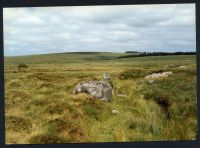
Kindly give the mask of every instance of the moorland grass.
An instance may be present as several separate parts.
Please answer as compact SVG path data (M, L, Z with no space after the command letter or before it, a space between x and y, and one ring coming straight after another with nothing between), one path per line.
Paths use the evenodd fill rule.
M59 54L5 58L5 102L6 124L6 144L21 143L37 144L52 143L87 142L111 142L134 141L151 141L174 140L192 140L196 138L197 134L197 120L196 69L195 56L169 56L141 57L125 59L114 59L120 54L104 53L98 53L90 55L83 54ZM111 102L104 102L97 100L86 94L74 94L73 91L75 85L82 81L93 80L102 80L102 74L106 72L110 73L113 87L113 94ZM150 74L165 71L173 71L172 75L166 78L155 80L151 84L143 78ZM28 64L28 68L18 71L16 65L21 62ZM118 110L119 114L113 114L111 110ZM183 64L186 68L177 68Z

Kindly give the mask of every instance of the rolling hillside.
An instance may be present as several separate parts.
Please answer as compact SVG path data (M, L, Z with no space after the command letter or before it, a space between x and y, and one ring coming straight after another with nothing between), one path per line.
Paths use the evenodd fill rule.
M128 55L124 53L119 53L93 52L72 52L70 53L59 53L47 54L37 55L19 56L5 57L5 64L19 64L21 61L21 63L34 64L45 64L60 63L58 64L65 63L75 63L86 62L90 62L98 60L111 60L123 55Z

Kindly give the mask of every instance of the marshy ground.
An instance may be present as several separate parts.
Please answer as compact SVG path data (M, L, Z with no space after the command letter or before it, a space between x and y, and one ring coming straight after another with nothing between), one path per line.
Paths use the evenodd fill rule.
M183 56L167 56L139 57L119 59L114 59L121 54L113 53L98 53L84 54L81 53L77 54L62 54L42 55L18 57L5 57L5 103L6 125L6 144L25 144L60 143L101 142L147 141L186 140L194 140L197 135L197 106L196 57L191 55ZM93 80L101 80L104 72L111 74L111 82L113 86L113 94L111 102L106 102L95 100L90 96L86 94L74 94L73 92L75 85L82 81ZM165 78L156 79L151 83L144 79L148 74L171 71L173 74ZM18 64L22 62L29 66L18 71ZM118 110L119 114L113 114L111 110Z

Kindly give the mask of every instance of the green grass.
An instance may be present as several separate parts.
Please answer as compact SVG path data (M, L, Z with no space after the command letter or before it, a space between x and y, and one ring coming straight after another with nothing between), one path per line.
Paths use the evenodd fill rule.
M152 141L175 140L191 140L196 139L197 133L197 121L196 56L168 56L140 57L124 59L114 59L118 56L123 55L120 53L66 53L60 54L39 55L18 57L5 57L5 101L6 123L6 144L13 144L19 143L28 144L61 143L94 142L112 142L135 141ZM90 96L86 94L74 94L73 89L80 81L95 80L101 80L104 72L108 72L112 76L111 82L113 86L113 94L111 102L103 102L99 100L95 100ZM156 72L162 72L164 71L173 71L172 75L166 78L158 79L151 83L144 79L145 76ZM28 64L28 68L21 69L19 73L17 64L22 63ZM114 109L119 111L119 114L111 114ZM177 68L184 64L187 68Z
M77 52L79 53L75 53L71 52L73 53L60 53L50 54L34 55L24 56L6 57L5 59L5 63L8 64L18 64L23 63L30 64L57 64L74 63L89 62L95 62L98 60L102 61L103 60L111 60L121 55L126 55L123 53L108 53L104 52L84 53Z

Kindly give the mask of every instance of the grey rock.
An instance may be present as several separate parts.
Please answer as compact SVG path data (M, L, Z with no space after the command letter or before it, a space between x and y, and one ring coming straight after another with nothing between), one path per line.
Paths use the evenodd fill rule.
M184 65L180 66L176 68L184 68L182 69L188 68Z
M165 72L159 73L154 73L145 77L146 80L153 80L153 79L164 78L169 77L167 76L174 74L170 71ZM152 82L150 81L150 83L153 83L153 81Z
M85 82L82 82L77 85L76 86L74 90L74 93L87 93L98 99L106 101L110 101L112 96L112 87L108 82L104 81L89 81Z
M103 76L103 80L105 81L110 80L111 77L110 76L108 73L104 73Z

